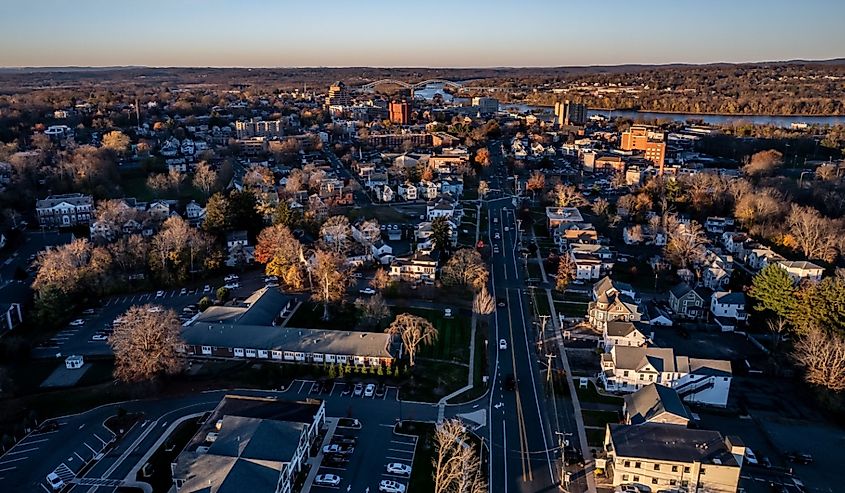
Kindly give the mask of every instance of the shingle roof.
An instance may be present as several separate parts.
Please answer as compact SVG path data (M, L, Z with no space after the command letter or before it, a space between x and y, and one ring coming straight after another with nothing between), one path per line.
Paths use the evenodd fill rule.
M663 413L669 413L688 420L692 418L677 392L669 387L657 384L650 384L633 393L624 396L626 411L632 424L639 424L647 422Z
M690 429L668 424L652 424L630 425L608 424L614 454L618 457L625 457L662 460L690 463L696 461L708 464L718 463L728 466L739 466L720 433L715 431Z
M746 301L745 296L742 292L715 292L713 296L719 304L736 305L745 305Z

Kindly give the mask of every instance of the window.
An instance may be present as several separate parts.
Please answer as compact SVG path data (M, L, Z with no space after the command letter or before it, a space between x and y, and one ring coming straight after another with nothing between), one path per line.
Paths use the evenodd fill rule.
M644 376L643 374L639 374L639 380L644 380Z
M624 378L629 376L629 372L630 371L626 370L623 373Z
M660 465L658 464L654 464L654 469L655 471L659 471L660 469Z
M629 461L625 461L624 464L625 467L629 467L631 466L631 462Z
M678 472L678 466L674 465L672 467L672 472Z
M652 478L652 484L658 484L658 479L656 478Z
M700 470L700 475L705 475L706 473L706 469L703 467L701 467Z
M623 474L622 476L622 480L624 481L628 481L629 475L627 474Z
M638 475L634 475L633 478L633 482L638 482L640 481L640 477Z
M688 466L684 466L684 473L689 473L690 471L690 467Z
M641 462L635 462L635 466L634 467L638 469L641 468Z
M669 482L670 486L675 486L677 483L678 482L674 479L670 479Z

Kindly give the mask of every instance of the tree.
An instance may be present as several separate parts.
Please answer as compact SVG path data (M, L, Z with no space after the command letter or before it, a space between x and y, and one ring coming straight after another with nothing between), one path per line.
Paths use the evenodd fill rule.
M314 283L312 294L312 298L324 304L323 320L329 320L329 304L341 301L344 293L350 283L351 277L345 264L345 257L339 253L325 250L316 250L312 264L312 275Z
M229 228L229 221L230 217L229 208L229 201L226 196L219 192L212 195L209 199L206 205L206 212L202 227L204 230L214 234L219 234L225 231Z
M479 315L487 315L492 314L495 310L495 301L485 285L475 295L473 301L473 312Z
M107 149L112 150L121 155L125 153L131 143L129 137L119 130L115 130L105 134L102 139L102 147Z
M772 149L758 152L752 155L749 161L743 168L743 172L747 175L755 177L770 175L783 164L783 154L776 150Z
M777 350L778 347L782 339L784 333L788 331L789 327L789 322L784 318L779 316L774 318L767 320L767 327L772 334L774 338L773 346L773 350Z
M774 264L770 264L755 275L752 281L752 286L748 293L750 297L757 301L753 308L758 311L769 310L786 320L791 319L797 307L797 290L792 279L785 270Z
M206 161L202 161L198 165L195 172L193 180L193 184L197 189L201 190L207 198L210 194L216 187L218 182L218 174Z
M251 235L257 235L264 226L264 220L257 207L258 203L256 196L252 191L246 190L239 191L235 190L229 194L228 220L228 224L233 225L237 225L237 228L246 230Z
M840 277L828 277L817 283L804 283L798 291L794 310L789 319L790 324L798 333L805 333L817 327L822 328L829 332L836 332L840 334L845 334L845 281Z
M679 268L689 268L703 260L705 251L704 246L707 241L706 237L701 227L697 222L693 221L688 224L679 223L675 221L668 221L675 223L670 226L667 223L667 243L665 249L665 253L669 261Z
M280 277L284 276L291 266L298 266L302 264L303 248L299 240L295 238L287 226L278 224L265 228L258 236L254 256L256 261L265 265L265 274Z
M326 249L338 254L346 254L350 248L351 238L351 227L347 216L336 215L328 218L321 227L320 232L321 240Z
M586 204L587 202L585 198L575 186L559 183L558 182L550 193L550 197L557 207L578 207Z
M386 270L383 268L379 268L375 273L373 279L369 282L370 286L379 291L382 291L386 289L391 286L393 282Z
M376 327L390 316L390 311L382 296L378 293L374 295L366 298L360 298L355 301L355 305L361 315L361 323L366 327Z
M842 229L841 223L833 221L823 216L814 208L793 204L787 219L787 224L790 236L794 241L796 246L807 259L820 259L830 262L834 261L837 255L837 248L841 242Z
M466 428L459 419L448 419L436 427L434 438L434 456L432 460L433 470L434 493L487 493L488 486L482 470L480 456Z
M565 292L565 291L570 283L576 276L576 265L571 256L567 254L563 254L559 259L556 281L556 289L560 292Z
M609 211L609 203L605 198L599 197L593 203L591 207L593 213L600 218L606 219L608 215Z
M490 188L488 182L485 180L481 180L479 181L478 190L478 194L481 199L484 199L489 192L490 192Z
M377 219L373 218L373 219L363 221L358 228L365 242L372 244L377 243L381 238L381 232L380 225Z
M180 323L177 314L172 310L154 311L152 305L130 307L122 316L123 322L117 325L109 341L115 356L115 365L114 374L117 379L131 383L149 381L163 375L172 375L182 371L184 360L180 352L183 342L180 337Z
M288 202L284 201L280 201L276 207L272 217L272 222L275 226L280 224L289 227L296 227L302 220L302 213L292 208Z
M487 268L483 261L479 252L470 248L465 248L457 251L447 262L441 270L442 279L445 284L463 286L470 288L474 290L478 290L487 283L489 277L489 273Z
M490 153L488 148L482 146L476 153L474 160L477 164L484 166L490 166Z
M530 176L527 181L526 186L526 190L532 193L532 196L539 192L543 191L545 187L545 176L539 171L534 171Z
M162 283L175 284L185 281L191 273L197 271L199 265L208 270L218 268L221 257L212 240L206 233L190 227L186 221L177 215L166 219L160 230L152 239L149 257L150 268Z
M442 251L447 251L451 249L452 227L449 222L449 218L442 217L436 217L431 223L431 239L435 249Z
M163 173L157 173L147 176L146 185L157 198L161 196L171 189L171 182L167 174Z
M431 344L438 339L438 331L429 321L421 317L405 313L397 315L397 316L385 332L391 335L398 335L401 339L405 349L409 357L410 366L413 367L415 363L415 355L419 347L424 344L427 345Z
M833 392L840 392L845 390L845 338L842 334L826 332L818 328L813 328L801 337L795 344L793 355L794 360L805 368L805 380L809 383L821 386Z

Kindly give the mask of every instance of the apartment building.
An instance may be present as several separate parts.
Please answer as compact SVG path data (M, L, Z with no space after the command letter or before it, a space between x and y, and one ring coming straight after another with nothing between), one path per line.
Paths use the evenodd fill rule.
M393 123L399 125L408 125L410 121L411 104L405 100L401 101L392 101L389 106L389 120Z
M554 109L557 123L560 127L574 125L581 126L586 124L587 120L587 109L585 105L566 100L561 102L556 102Z
M410 282L434 281L436 277L436 271L438 263L436 259L429 255L418 252L408 258L397 258L391 263L390 276L395 280Z
M643 151L645 159L650 161L659 168L659 174L662 175L664 170L666 150L665 134L643 125L634 125L628 130L622 133L620 143L620 148L627 151L636 150Z
M237 139L242 139L254 137L276 138L284 136L284 126L282 120L266 120L252 119L248 121L235 121Z
M736 437L724 437L717 431L690 429L674 424L645 423L637 425L607 424L604 446L606 455L605 472L615 486L630 484L643 486L646 491L679 491L721 493L736 493L745 452L744 444Z
M45 228L68 227L90 224L93 217L93 200L92 196L79 193L52 195L36 202L36 211L40 226Z
M352 101L351 93L343 82L338 81L330 85L327 97L326 98L325 106L350 106Z
M499 109L499 100L495 98L487 97L474 97L472 100L472 105L478 108L479 113L483 115L492 115L497 113Z

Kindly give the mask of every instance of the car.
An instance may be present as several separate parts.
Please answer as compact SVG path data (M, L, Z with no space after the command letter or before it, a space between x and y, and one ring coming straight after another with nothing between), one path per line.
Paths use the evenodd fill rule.
M755 465L759 464L759 462L756 456L756 455L750 447L749 447L745 449L745 458L748 464Z
M270 288L279 286L279 282L275 281L271 281L266 283L265 282L265 287Z
M646 486L632 483L628 483L617 486L617 487L614 491L618 493L649 493L650 489Z
M371 383L366 385L364 392L364 397L373 397L375 392L375 385Z
M505 232L508 232L509 231L509 227L507 226L505 226L504 229Z
M231 282L224 285L225 288L230 290L234 289L238 289L240 286L238 282Z
M379 484L379 491L383 493L404 493L406 488L405 485L393 480L382 480Z
M794 463L805 465L810 464L814 462L814 458L810 454L794 451L786 454L787 461Z
M383 383L379 383L376 388L375 395L377 397L382 397L385 395L386 391L386 387Z
M182 311L183 313L188 314L192 314L196 312L196 310L194 307L190 306L187 306L182 309Z
M502 238L501 237L500 233L496 232L494 235L494 239L498 240Z
M203 288L203 293L209 293L211 292L211 288L210 285L205 285Z
M95 311L93 308L90 308L83 310L82 314L85 315L92 315L96 312Z
M325 455L321 465L328 467L343 468L350 462L348 457L343 455L333 454L328 454L330 455Z
M321 474L316 476L314 480L314 484L325 486L338 486L342 480L339 476L332 474Z
M410 476L411 472L411 466L401 463L390 463L386 465L386 470L388 473L406 476Z
M224 281L228 282L232 281L236 281L239 280L239 276L235 274L231 274L224 277Z
M155 297L158 298L164 297L165 293L166 292L162 290L158 290L156 293Z
M352 393L353 389L353 384L351 383L346 383L341 393L341 395L349 395Z
M353 436L349 436L340 434L336 434L332 436L331 441L332 444L336 444L350 446L355 446L357 443L357 439Z
M452 310L451 308L448 308L444 309L444 317L447 318L451 318L452 316Z
M51 420L43 423L38 427L37 431L41 433L45 433L55 431L59 429L59 422Z
M362 426L359 420L355 418L339 418L338 421L337 427L341 428L360 429Z
M354 388L353 395L358 396L362 395L363 391L363 384L361 383L356 383Z
M65 487L65 483L55 472L51 472L51 473L47 475L46 479L52 490L53 491L60 491Z
M264 282L267 283L274 282L278 282L279 280L277 276L267 276L264 278Z
M108 340L108 336L104 334L96 333L91 338L92 341L106 341Z
M368 295L372 295L376 293L375 289L374 289L370 287L366 287L368 288L361 289L359 292L362 294Z
M147 311L149 313L161 313L163 310L164 309L160 306L156 305L148 308Z
M82 326L85 324L85 320L81 319L77 319L70 322L70 324L68 325L77 327L78 326Z
M499 222L499 219L496 217L493 218L493 223L496 224Z
M359 272L356 272L352 274L352 277L359 279L363 277L363 274Z
M353 447L337 444L330 444L324 446L322 450L324 454L337 454L348 455L353 453L354 449Z
M500 339L499 344L499 349L502 350L506 350L508 346L507 345L507 341L504 339Z
M184 296L187 295L187 288L182 288L180 291L180 296Z
M500 250L498 246L494 246L494 250L493 248L494 253L499 254L500 252Z

